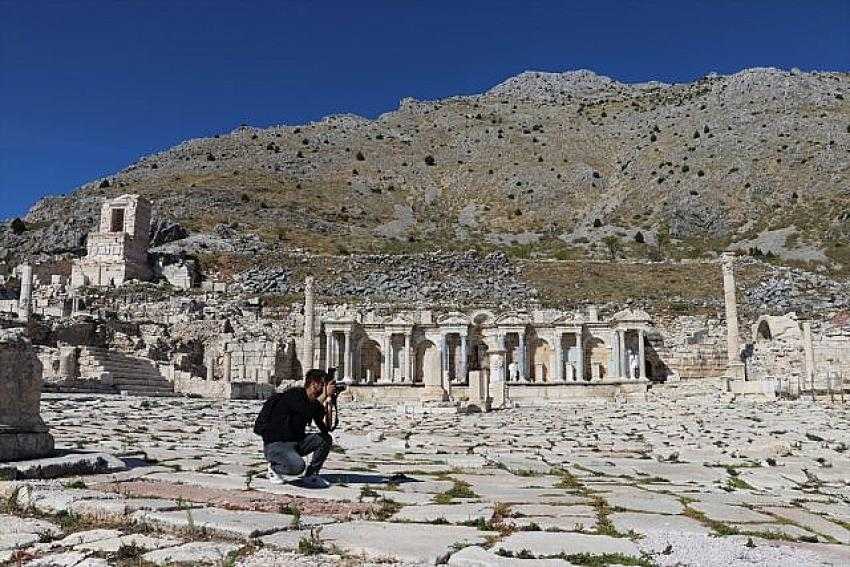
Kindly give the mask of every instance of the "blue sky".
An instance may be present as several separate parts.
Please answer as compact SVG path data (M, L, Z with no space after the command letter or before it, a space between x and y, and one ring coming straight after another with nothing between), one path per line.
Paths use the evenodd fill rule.
M529 0L340 2L82 1L0 0L0 219L20 215L41 195L67 193L84 182L118 171L142 155L170 147L184 139L228 131L242 123L259 126L302 123L330 113L352 112L371 117L396 107L403 96L425 99L483 91L505 78L528 69L553 71L587 68L625 82L656 80L679 82L692 80L712 71L727 73L753 66L849 71L850 63L850 1L638 1L538 2Z

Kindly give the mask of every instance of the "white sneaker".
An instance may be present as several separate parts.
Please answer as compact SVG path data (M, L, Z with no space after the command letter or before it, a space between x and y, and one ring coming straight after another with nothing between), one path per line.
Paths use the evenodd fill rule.
M285 484L289 482L288 479L276 473L273 469L270 463L268 465L267 477L268 481L274 484Z
M317 474L313 474L315 475L306 476L301 479L298 484L306 488L315 489L325 489L331 486L329 482Z

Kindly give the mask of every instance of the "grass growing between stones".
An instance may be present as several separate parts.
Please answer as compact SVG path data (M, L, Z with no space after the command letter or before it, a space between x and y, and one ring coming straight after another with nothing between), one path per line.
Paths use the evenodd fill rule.
M316 555L326 553L328 552L328 548L324 544L320 536L320 529L311 529L309 535L300 539L298 543L298 553L305 555Z
M683 505L685 506L685 510L682 515L697 521L713 530L716 533L721 536L739 535L741 533L737 529L722 522L710 519L702 513L687 506L687 502L682 501Z
M372 520L379 521L385 521L398 512L402 507L402 505L390 499L382 498L375 503L379 506L370 508L369 512L367 513L367 517Z
M519 559L562 559L568 561L570 564L588 567L607 567L610 565L617 565L635 567L655 567L655 564L648 557L637 557L620 553L608 553L598 554L584 553L572 554L562 553L554 555L536 556L526 549L515 552L499 548L495 553L503 557Z
M469 483L455 480L452 488L442 493L440 493L434 496L434 502L438 504L449 504L453 503L454 499L474 499L479 497L470 487Z

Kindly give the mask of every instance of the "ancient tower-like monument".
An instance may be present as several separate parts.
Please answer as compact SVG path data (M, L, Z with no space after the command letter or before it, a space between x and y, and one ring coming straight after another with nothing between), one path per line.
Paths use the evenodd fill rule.
M151 209L151 203L140 196L126 194L105 202L101 210L99 229L88 236L86 257L75 261L72 267L71 286L76 288L88 285L95 286L119 286L130 279L148 280L153 276L148 261L148 252Z

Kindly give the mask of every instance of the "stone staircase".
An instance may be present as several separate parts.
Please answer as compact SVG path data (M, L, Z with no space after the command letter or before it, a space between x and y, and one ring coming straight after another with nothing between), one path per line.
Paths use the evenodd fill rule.
M173 384L164 378L155 363L148 359L128 355L100 347L83 347L80 352L79 363L80 381L108 387L115 393L126 391L129 395L146 396L175 396Z

